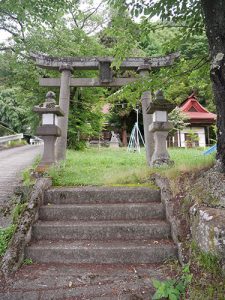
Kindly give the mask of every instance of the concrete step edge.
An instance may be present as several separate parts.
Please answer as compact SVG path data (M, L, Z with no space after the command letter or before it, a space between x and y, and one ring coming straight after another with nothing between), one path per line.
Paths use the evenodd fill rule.
M73 202L71 203L78 202L78 203L85 202L96 202L100 203L109 202L125 202L123 201L132 202L140 201L145 202L160 201L160 191L158 190L151 189L147 187L62 187L60 188L52 188L45 192L44 202L48 203Z
M127 248L135 248L139 249L148 247L152 247L157 248L170 246L176 248L176 246L172 240L173 239L151 239L147 240L135 240L121 241L117 240L103 241L99 240L95 241L86 240L80 241L73 241L75 240L65 241L45 240L33 241L28 244L27 248L46 249L82 249L89 249L106 248L112 249L112 248L116 249Z
M162 206L162 203L160 202L142 203L139 202L135 203L100 203L86 204L88 203L82 204L49 204L51 205L45 204L40 207L43 208L60 208L58 209L67 208L97 208L101 207L106 208L111 206L113 208L121 208L128 207L126 208L135 207L143 207L158 206Z
M88 226L92 227L93 226L103 226L101 227L110 226L135 226L160 225L158 226L163 225L170 226L169 222L167 220L163 219L159 219L155 218L157 219L141 220L108 220L98 221L94 220L68 221L64 220L60 221L54 221L56 220L51 221L39 220L32 226L35 227L44 227L49 226L53 227L55 226L59 227Z

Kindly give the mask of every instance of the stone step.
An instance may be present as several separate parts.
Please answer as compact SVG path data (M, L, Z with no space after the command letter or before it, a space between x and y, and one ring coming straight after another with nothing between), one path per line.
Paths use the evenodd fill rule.
M136 263L134 264L143 263L159 263L170 258L175 258L177 254L177 250L173 243L169 240L165 240L155 241L151 240L143 241L113 241L107 242L97 241L93 242L87 241L79 241L74 242L64 241L59 242L42 240L32 244L25 249L25 257L31 259L37 263L62 263L103 264L123 264Z
M38 300L48 300L52 299L57 300L114 300L150 300L155 291L152 284L152 279L163 280L169 275L167 270L159 264L118 264L114 265L110 264L105 265L99 264L34 264L30 265L23 265L16 276L16 280L7 280L7 292L1 293L4 287L0 284L0 300ZM68 286L71 281L72 286Z
M140 202L144 203L160 201L160 191L152 189L145 187L94 187L70 188L67 187L63 188L53 188L45 192L44 203L46 204L50 203L59 204L73 204L110 203L122 203L126 202L133 203Z
M67 222L69 221L59 222L53 221L47 222L45 221L36 223L33 227L32 237L37 240L43 239L48 240L48 239L55 240L91 240L89 241L98 240L126 240L161 239L165 239L170 237L170 226L167 222L159 220L149 221L136 221L130 222L132 221L104 221L98 222L94 221L90 222Z
M55 220L99 220L97 221L106 220L144 220L152 218L165 218L165 211L163 206L161 203L157 203L152 202L151 204L137 203L139 204L95 204L89 205L85 204L81 205L73 205L69 204L65 205L46 205L41 207L39 211L39 219L48 221Z

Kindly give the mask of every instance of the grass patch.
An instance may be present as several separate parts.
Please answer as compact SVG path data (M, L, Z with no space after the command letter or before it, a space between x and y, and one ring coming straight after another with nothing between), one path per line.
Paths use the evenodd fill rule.
M35 159L31 167L29 167L24 170L23 169L22 175L23 181L23 185L28 187L34 184L36 179L32 178L32 173L36 168L40 162L41 158L41 157L39 154Z
M213 165L215 159L213 155L203 156L201 150L193 149L169 149L171 159L175 161L175 165L171 167L163 167L158 169L150 168L146 165L145 151L142 149L141 153L128 153L125 148L115 149L101 148L103 149L87 149L83 151L79 151L67 150L67 159L59 166L51 168L48 173L52 178L54 186L72 186L95 185L126 185L130 186L145 185L154 187L151 183L150 178L152 174L157 172L168 177L177 177L183 172L198 170Z
M174 167L168 168L162 168L160 171L162 174L170 178L178 177L181 173L192 172L192 171L196 172L202 169L212 167L215 161L215 154L213 154L206 156L202 155L203 151L199 149L189 148L185 149L179 148L175 148L173 149L169 149L169 151L171 158L175 163Z
M27 207L27 203L17 203L12 212L12 214L13 224L17 224L20 217L23 212L26 208Z
M13 224L5 228L0 228L0 257L2 257L7 249L9 243L15 230L16 226Z
M0 258L3 257L8 247L8 245L17 227L18 222L22 213L26 208L27 207L27 203L17 203L13 209L12 212L12 217L13 223L7 227L5 228L1 228L0 226Z
M83 151L78 151L68 150L66 162L60 166L60 172L57 167L53 167L49 172L49 175L52 176L54 185L70 186L73 185L97 185L118 184L122 185L131 183L136 184L143 182L143 178L149 173L149 169L146 165L144 157L144 151L140 154L134 153L129 153L124 149L87 149Z
M193 276L193 280L191 285L189 289L189 299L209 300L214 299L220 300L224 300L225 290L225 280L223 272L221 266L222 266L220 258L211 253L208 253L201 251L195 242L191 242L191 267Z

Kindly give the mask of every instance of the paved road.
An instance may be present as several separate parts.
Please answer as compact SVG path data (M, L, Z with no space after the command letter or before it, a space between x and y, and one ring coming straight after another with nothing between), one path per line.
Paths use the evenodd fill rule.
M15 187L18 186L22 178L21 173L24 169L31 165L37 156L42 153L42 146L35 146L27 145L21 147L13 148L0 151L0 226L7 226L9 219L7 218L3 218L1 211L8 202L13 193Z

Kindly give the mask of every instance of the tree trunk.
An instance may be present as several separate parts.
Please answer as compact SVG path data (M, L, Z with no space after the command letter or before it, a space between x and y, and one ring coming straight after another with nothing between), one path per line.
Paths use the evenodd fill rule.
M209 45L209 49L211 58L211 67L210 74L216 103L217 113L217 131L218 135L217 146L217 158L222 168L223 172L225 172L225 0L201 0L202 7L203 11L204 21Z
M124 147L127 147L127 130L126 117L124 117L122 121L122 143Z

